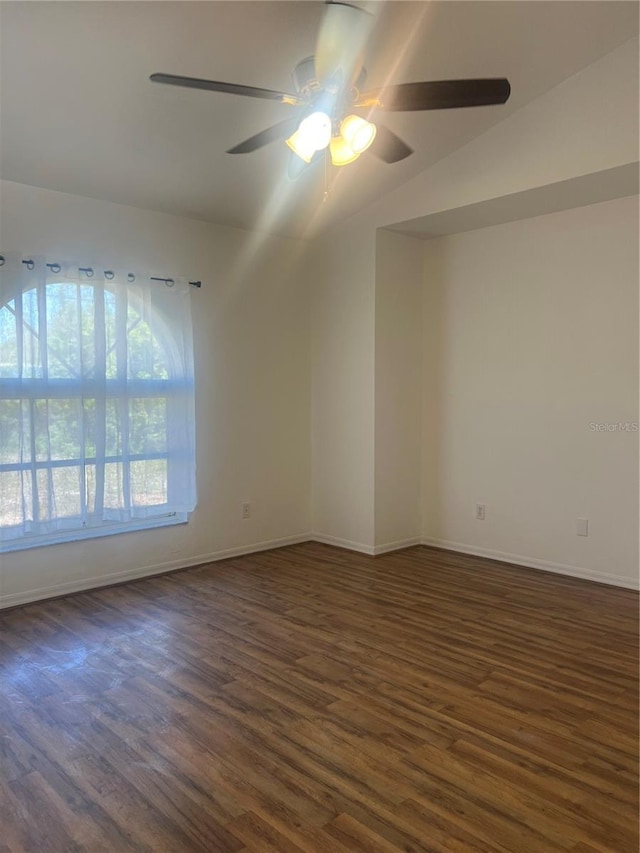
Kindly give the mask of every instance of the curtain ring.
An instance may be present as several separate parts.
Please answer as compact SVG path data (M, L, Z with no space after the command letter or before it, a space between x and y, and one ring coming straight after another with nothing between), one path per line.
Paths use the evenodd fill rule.
M56 274L60 273L61 269L61 268L60 264L56 263L51 264L47 263L46 266L55 274Z
M175 283L176 282L172 279L170 278L165 280L165 283L167 287L173 287Z
M105 278L109 280L113 280L115 273L111 270L105 270L104 273Z
M130 282L134 282L135 280L135 276L133 273L129 273L127 276L127 280Z
M4 256L0 255L0 266L2 266L5 264L5 260Z

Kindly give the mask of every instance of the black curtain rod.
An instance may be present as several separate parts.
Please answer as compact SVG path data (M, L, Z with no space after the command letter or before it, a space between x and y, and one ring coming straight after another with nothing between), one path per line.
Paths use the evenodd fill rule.
M175 285L175 280L171 278L164 278L151 276L149 280L162 282L169 286ZM46 265L55 275L61 271L61 265L57 263L47 263ZM89 277L93 277L94 273L94 269L90 267L78 267L79 272L84 272ZM35 266L33 259L27 259L21 261L29 270L33 270ZM111 281L115 276L114 270L104 270L104 277ZM203 286L201 280L189 280L189 284L194 287L199 289ZM135 275L129 272L127 276L129 282L135 281ZM5 257L0 254L0 266L3 266L5 262Z
M149 280L164 282L168 286L173 286L175 282L173 278L167 278L155 277L151 276ZM189 284L197 288L201 288L203 282L199 281L189 281Z

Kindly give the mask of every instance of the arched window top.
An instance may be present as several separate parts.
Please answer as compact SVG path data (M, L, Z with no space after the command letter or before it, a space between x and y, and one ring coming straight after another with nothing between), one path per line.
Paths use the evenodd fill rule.
M41 288L32 286L0 307L0 379L52 379L78 381L96 379L136 381L167 380L176 374L176 356L174 343L164 320L151 306L146 308L136 293L128 293L126 300L120 300L114 289L89 282L69 281L46 282Z

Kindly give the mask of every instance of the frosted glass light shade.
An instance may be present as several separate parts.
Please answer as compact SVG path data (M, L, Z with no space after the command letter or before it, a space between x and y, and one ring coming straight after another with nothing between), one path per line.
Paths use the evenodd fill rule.
M354 162L360 155L353 150L346 141L342 135L333 137L330 142L330 151L332 164L335 166L342 166Z
M341 127L341 135L353 151L359 154L366 150L372 143L376 134L376 126L372 123L356 115L349 115L343 121Z
M293 152L305 162L309 163L315 153L316 149L309 139L302 134L298 128L291 137L286 140L286 143Z
M291 137L286 140L287 145L305 162L309 163L316 151L326 148L330 144L332 126L330 117L322 112L314 112L305 118Z

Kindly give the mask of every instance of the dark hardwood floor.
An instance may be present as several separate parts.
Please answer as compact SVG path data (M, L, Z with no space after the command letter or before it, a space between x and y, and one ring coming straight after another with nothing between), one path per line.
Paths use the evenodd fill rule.
M0 614L0 851L280 851L509 851L513 853L637 853L638 597L634 592L420 547L372 558L317 544L304 544L16 609Z

